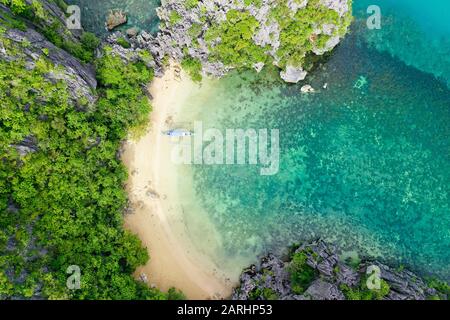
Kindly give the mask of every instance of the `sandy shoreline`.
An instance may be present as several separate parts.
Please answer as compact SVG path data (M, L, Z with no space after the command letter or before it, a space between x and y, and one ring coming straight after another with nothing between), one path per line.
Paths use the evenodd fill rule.
M171 161L170 155L172 145L169 137L162 135L161 132L168 129L179 120L179 114L184 102L194 90L198 90L199 86L191 81L187 75L178 71L179 67L173 64L162 78L155 78L150 87L150 92L153 97L150 127L144 136L135 141L127 141L122 158L130 173L127 188L128 194L134 210L133 214L127 215L125 219L125 227L138 235L150 254L150 260L147 264L136 271L136 277L145 272L148 278L148 285L154 285L163 290L168 290L171 286L182 290L189 299L211 299L226 298L231 294L232 284L225 275L219 273L217 268L211 260L196 249L186 235L186 226L183 220L182 208L177 205L177 179L179 179L175 166Z

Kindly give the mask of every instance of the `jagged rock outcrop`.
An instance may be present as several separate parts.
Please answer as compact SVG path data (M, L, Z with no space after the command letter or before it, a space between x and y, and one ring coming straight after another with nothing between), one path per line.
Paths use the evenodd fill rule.
M390 291L386 299L389 300L424 300L428 296L432 296L436 294L436 290L428 287L424 280L408 270L404 270L400 272L388 266L377 261L369 263L367 262L361 265L361 272L365 273L369 265L374 265L379 267L381 271L380 275L381 279L385 280L390 286Z
M106 24L107 29L110 31L123 24L127 23L127 16L123 11L119 10L111 10L108 15L107 19Z
M28 28L36 30L54 29L56 27L58 28L55 31L64 39L74 42L78 42L83 32L83 28L77 29L72 29L69 31L65 28L67 16L66 15L57 4L55 1L49 0L40 0L38 1L42 6L44 13L45 11L46 19L28 19L25 21ZM2 16L2 11L11 14L10 9L5 5L0 3L0 20ZM29 6L33 4L33 0L25 0L26 5Z
M7 30L4 36L9 39L18 43L29 43L29 45L23 48L22 53L26 55L27 67L30 70L34 68L36 63L43 54L44 56L44 51L48 52L47 58L54 64L60 67L62 71L48 74L47 76L49 80L63 80L67 83L72 99L76 101L83 97L92 105L96 98L94 93L97 83L94 71L92 67L83 64L77 59L65 51L55 46L39 33L32 29L28 28L25 32L17 29L11 29ZM2 55L2 59L9 60L17 58L6 52Z
M131 40L133 48L145 49L152 53L155 63L156 76L162 74L166 57L179 61L187 57L201 61L203 74L221 77L236 66L226 63L214 56L214 50L223 40L220 34L212 39L207 35L211 29L227 21L227 14L231 11L243 12L248 13L258 27L254 31L251 37L252 44L264 49L264 54L270 57L271 62L282 69L280 76L287 82L296 83L306 78L307 72L297 60L305 58L306 52L291 61L286 61L286 47L281 50L283 29L279 20L273 17L274 9L280 6L285 6L290 12L286 20L292 19L297 12L306 8L311 0L288 0L284 1L266 0L251 2L240 0L202 0L188 3L176 0L165 0L157 11L158 15L161 20L160 30L155 37L144 31ZM309 39L312 45L312 54L321 55L333 49L340 41L347 27L330 23L313 23L314 33ZM348 0L321 0L319 4L339 14L337 19L347 22L345 15L351 12ZM257 61L250 65L259 73L268 61ZM325 36L328 41L317 41L321 35Z
M241 300L248 300L250 291L252 292L259 287L262 286L276 292L281 296L286 296L290 294L289 279L289 275L285 267L285 263L277 257L271 254L261 260L261 270L265 270L260 273L254 265L249 268L250 269L245 270L241 276L241 286L238 291L237 289L232 299Z
M54 31L64 39L79 44L79 38L83 30L70 30L65 29L66 17L64 13L54 2L46 0L40 0L41 4L46 14L46 19L35 19L25 20L26 30L20 30L16 28L7 28L4 37L22 45L23 49L21 53L21 58L26 58L26 66L28 70L32 70L40 57L44 55L56 66L58 66L61 72L48 74L47 76L50 81L63 80L67 83L72 98L76 103L80 99L87 100L88 105L94 103L96 99L94 92L97 85L94 68L92 66L81 63L79 60L64 50L57 47L43 36L39 31L54 25L58 25L58 29ZM0 58L8 61L18 58L14 54L9 52L0 44ZM4 5L0 4L0 23L3 21L8 21L8 17L12 14L9 8ZM31 4L32 0L26 0L27 4ZM56 20L59 24L53 24Z
M340 260L335 247L321 240L303 244L296 249L294 253L303 253L306 257L305 262L316 274L302 294L296 294L292 288L290 267L293 261L283 261L279 258L271 254L261 259L259 266L253 265L242 273L239 287L235 289L232 296L233 300L268 299L268 295L273 298L287 300L345 300L344 287L353 290L361 290L361 281L366 281L368 267L378 267L380 271L380 279L386 282L390 289L382 298L386 300L424 300L430 297L448 298L445 293L441 293L427 285L423 279L408 270L396 270L378 261L365 261L353 267Z
M63 39L67 39L75 43L79 43L79 34L82 30L70 32L63 28L65 24L65 16L61 9L54 3L50 1L42 0L40 2L45 11L47 19L36 19L24 20L24 24L25 28L20 28L8 27L8 21L10 21L12 14L9 8L0 3L0 25L6 25L7 27L2 36L6 39L15 43L21 48L19 53L13 50L7 49L0 40L0 59L7 61L12 61L18 59L23 59L27 70L30 71L34 69L39 60L43 57L51 62L56 66L55 71L50 72L45 76L49 81L54 82L61 80L67 84L69 93L75 107L83 108L87 106L95 103L96 99L95 91L97 84L95 73L93 66L87 65L82 63L76 58L62 49L57 47L44 37L38 30L49 26L55 21L60 22L59 26L62 30L57 30ZM30 153L38 151L37 142L34 136L28 136L22 141L11 146L23 157ZM25 104L23 107L25 111L31 106ZM30 0L25 1L30 4ZM83 105L79 104L82 100ZM45 115L42 115L44 121Z
M308 288L303 296L308 297L313 300L345 300L345 296L341 291L336 284L332 283L320 279L316 279Z
M290 83L296 83L300 81L305 79L307 72L303 70L304 69L300 67L296 67L288 65L285 70L280 72L280 75L283 80Z

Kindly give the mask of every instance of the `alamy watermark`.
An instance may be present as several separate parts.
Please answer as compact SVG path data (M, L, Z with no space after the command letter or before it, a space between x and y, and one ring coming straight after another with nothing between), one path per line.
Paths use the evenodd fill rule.
M381 29L381 17L382 19L381 12L381 8L377 5L370 5L367 9L367 14L371 14L370 15L367 20L366 24L368 29L371 30L377 29L377 30Z
M79 6L75 5L69 5L67 8L66 13L70 15L70 16L66 18L66 27L70 30L78 30L82 28L81 23L81 11Z
M280 137L278 129L227 129L223 131L213 128L204 130L202 122L196 121L194 127L192 134L183 135L182 142L175 144L172 150L171 157L173 162L177 164L214 165L242 165L246 164L251 165L260 165L260 175L274 175L278 173L280 153L279 140Z
M69 290L79 290L81 287L81 270L79 266L75 265L72 265L67 268L66 273L71 275L67 278L66 285Z
M366 271L366 275L368 275L368 277L366 281L366 285L368 289L373 290L380 290L381 288L381 270L378 266L374 265L372 265L368 267Z

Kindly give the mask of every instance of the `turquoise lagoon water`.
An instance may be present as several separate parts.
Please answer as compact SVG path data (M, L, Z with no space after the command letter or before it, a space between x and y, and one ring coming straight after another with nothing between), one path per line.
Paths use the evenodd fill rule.
M357 19L350 34L329 59L316 69L301 85L287 85L280 82L274 70L257 75L252 72L231 75L219 81L214 90L206 89L186 103L185 120L202 120L204 127L224 129L229 128L276 128L280 130L280 172L273 176L260 176L258 166L195 166L189 169L194 177L195 200L205 211L218 232L220 246L210 253L221 265L251 262L258 256L269 251L282 252L289 243L320 237L336 243L346 256L358 251L363 256L381 259L394 265L405 265L418 272L438 274L445 278L450 279L450 92L446 84L450 64L447 57L440 56L441 52L448 52L445 41L435 42L436 36L425 38L425 26L415 20L413 14L394 16L394 7L380 6L387 14L389 30L367 31L364 20ZM410 40L441 45L441 51L419 48L414 54L424 60L435 59L439 63L419 64L404 53L412 49ZM300 86L306 83L311 84L319 92L309 95L300 95ZM359 76L364 76L369 83L361 89L353 88ZM186 209L185 221L195 221L196 210ZM404 38L390 38L397 27ZM450 35L438 23L437 27L443 35ZM205 240L200 236L197 246L204 247ZM181 192L191 186L181 182ZM366 15L356 7L358 18ZM386 34L391 42L385 45Z
M450 2L446 0L432 0L428 2L417 0L356 0L354 10L357 16L363 17L367 8L371 4L380 5L382 16L382 29L374 31L367 30L361 34L371 46L377 50L387 52L409 65L422 71L431 73L440 78L450 85L450 21L449 16Z
M280 130L280 172L273 176L261 176L256 166L196 166L180 167L180 171L193 177L193 187L188 180L179 182L187 225L196 244L223 266L242 267L267 251L282 252L289 243L321 237L334 242L345 254L352 255L356 250L365 256L376 258L398 265L403 264L418 272L436 274L450 280L450 91L450 23L448 17L450 2L446 0L432 0L428 2L417 0L356 0L354 6L356 18L351 33L326 61L310 74L304 83L289 85L280 82L274 69L258 75L252 72L230 75L216 82L213 90L208 87L188 100L183 117L188 121L201 120L205 128L276 128ZM102 30L107 9L122 8L130 14L130 24L154 31L157 25L154 9L158 4L155 0L97 1L71 0L81 4L86 14L88 29L98 32ZM217 245L208 251L208 242L199 235L195 224L198 207L205 213L217 232ZM381 30L369 30L365 27L366 7L373 3L381 6L383 17ZM319 92L309 95L300 95L300 86L306 83L311 84ZM355 81L362 75L368 80L367 85L360 89L353 88Z
M435 272L447 277L449 273L450 253L450 213L449 209L450 161L450 94L446 85L431 76L410 67L386 54L373 51L350 37L336 52L323 68L318 69L307 81L318 89L328 82L328 89L312 95L302 96L298 86L287 86L275 80L276 74L267 74L265 79L251 75L234 75L222 80L213 93L205 93L205 97L193 96L186 109L191 113L186 118L203 121L204 127L221 128L278 128L280 132L280 171L277 175L264 177L259 174L259 166L196 166L191 169L194 176L196 197L219 231L221 245L218 261L251 258L266 251L282 251L287 243L320 237L337 243L343 251L358 251L367 256L376 257L395 264L405 264L416 270ZM361 90L353 88L354 83L362 74L368 79L369 85ZM192 113L199 101L204 101L197 113ZM181 185L180 191L190 187ZM186 221L191 221L187 211Z

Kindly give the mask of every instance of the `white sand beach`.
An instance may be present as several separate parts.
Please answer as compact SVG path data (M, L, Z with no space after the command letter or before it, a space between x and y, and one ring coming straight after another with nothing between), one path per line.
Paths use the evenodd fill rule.
M125 227L138 235L150 254L150 261L136 271L136 277L145 272L149 283L165 291L172 287L182 290L188 299L217 299L229 297L234 284L220 270L207 255L193 245L186 231L183 210L178 201L178 183L180 178L179 169L171 160L172 138L166 136L161 133L180 121L180 112L184 102L195 90L199 90L199 85L192 82L189 77L180 70L179 66L172 64L162 78L155 78L150 87L150 92L153 98L152 105L153 109L148 130L144 136L135 141L131 140L127 141L122 158L129 171L129 178L127 189L134 211L125 217ZM208 226L193 233L205 238L205 243L214 238L214 228ZM207 219L199 218L200 226L208 224Z

